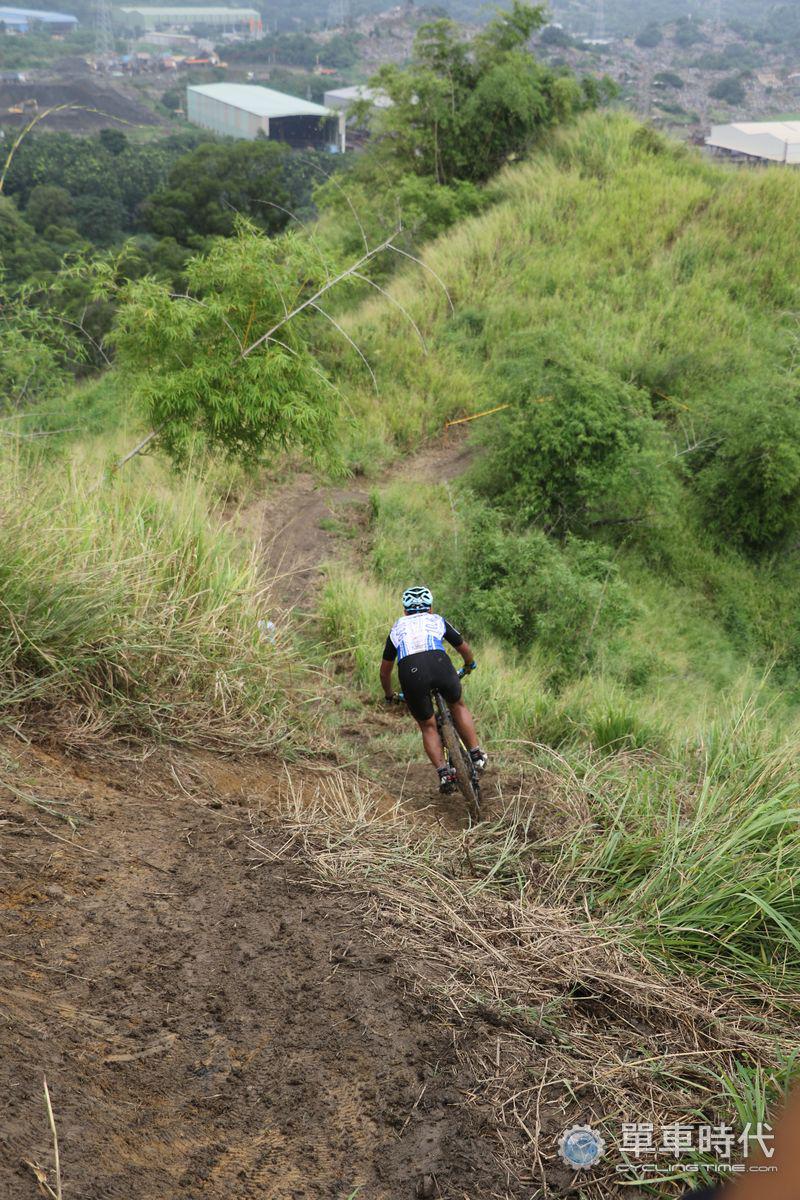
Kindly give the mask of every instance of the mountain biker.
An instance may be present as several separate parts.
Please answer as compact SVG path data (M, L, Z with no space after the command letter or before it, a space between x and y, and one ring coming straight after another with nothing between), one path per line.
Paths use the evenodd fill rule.
M402 596L404 615L395 622L386 640L380 671L380 679L388 704L396 701L390 685L394 661L398 660L398 675L407 706L419 725L426 754L438 773L441 793L454 791L456 776L455 768L447 764L433 711L431 689L439 690L448 703L455 725L477 771L483 772L489 760L479 745L472 716L462 698L460 679L443 645L444 640L458 650L468 671L476 668L472 650L461 634L441 616L432 612L433 597L429 589L421 586L406 588Z

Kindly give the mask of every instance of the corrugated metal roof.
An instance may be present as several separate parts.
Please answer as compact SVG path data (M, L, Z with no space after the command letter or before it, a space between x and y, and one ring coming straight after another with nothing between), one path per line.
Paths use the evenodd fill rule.
M223 6L170 6L128 5L119 7L118 11L130 14L135 13L148 16L182 17L185 24L189 19L205 16L221 16L226 15L234 19L260 19L260 14L257 10L249 8L238 8Z
M373 89L365 85L355 85L341 88L325 91L326 102L345 102L367 100L373 103L375 107L382 108L391 107L393 102L382 89Z
M209 97L258 116L272 118L307 115L320 116L333 116L331 110L320 105L261 86L230 83L218 83L188 87L188 91Z
M800 142L800 121L777 121L773 122L748 122L732 123L732 127L746 134L755 135L768 134L788 143Z
M74 15L61 13L52 11L32 10L14 7L0 7L0 22L7 18L13 20L24 20L61 23L66 22L73 22L77 23L77 19Z

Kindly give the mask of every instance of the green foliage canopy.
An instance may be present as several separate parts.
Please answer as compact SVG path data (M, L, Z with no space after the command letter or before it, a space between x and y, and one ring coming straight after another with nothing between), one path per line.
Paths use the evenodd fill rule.
M312 456L321 457L330 445L338 409L336 390L313 359L307 329L310 308L287 322L285 316L320 288L327 275L310 243L291 234L273 240L241 221L233 238L218 241L207 256L192 258L186 266L187 294L173 295L168 285L148 277L123 286L112 341L116 347L118 369L125 374L161 445L176 464L185 458L198 437L211 449L245 462L256 462L269 451L299 445ZM275 326L275 334L248 353L251 344Z
M640 390L614 376L601 365L575 359L573 348L562 347L563 358L536 339L525 334L512 340L506 348L509 357L497 367L502 384L500 395L511 407L491 424L486 434L488 452L476 475L481 492L523 522L534 524L559 537L603 526L616 527L646 519L665 502L669 484L658 467L659 433L651 418L649 398Z
M746 100L746 90L740 76L729 76L719 81L709 89L709 94L712 98L722 100L733 106L741 104Z
M591 104L578 81L571 75L560 74L537 62L526 48L530 37L544 22L544 9L513 0L511 9L500 12L470 44L463 40L458 25L446 19L423 25L416 36L411 66L385 65L370 83L387 94L393 102L373 119L377 138L376 157L401 172L431 177L437 184L450 184L455 180L484 181L509 159L524 152L544 129Z

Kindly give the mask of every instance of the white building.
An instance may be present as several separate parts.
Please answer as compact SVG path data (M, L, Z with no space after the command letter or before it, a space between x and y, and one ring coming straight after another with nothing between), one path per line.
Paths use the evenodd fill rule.
M192 123L220 134L252 140L260 134L296 148L328 149L332 152L343 152L345 148L345 116L326 107L261 86L230 83L187 86L187 119Z
M372 89L365 85L356 85L327 91L324 95L324 103L328 108L340 111L347 111L353 104L363 101L368 101L372 107L383 109L390 108L394 102L381 90Z
M800 121L766 121L762 122L747 122L713 126L710 134L704 141L715 153L735 158L789 164L800 164Z

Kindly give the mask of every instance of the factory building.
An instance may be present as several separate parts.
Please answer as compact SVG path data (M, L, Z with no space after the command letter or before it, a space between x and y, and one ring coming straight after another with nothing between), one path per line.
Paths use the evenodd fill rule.
M355 85L326 91L324 95L324 106L339 111L346 111L356 103L366 101L374 108L383 109L391 107L393 102L384 92L378 89L372 89L365 85Z
M254 140L259 134L297 148L327 149L332 152L343 152L345 148L345 114L332 112L329 108L261 86L229 83L187 86L187 117L190 122L219 134Z
M762 122L747 122L713 126L710 134L704 141L714 154L743 161L800 165L800 121L766 121Z
M113 10L120 25L134 33L141 35L155 30L184 29L198 29L219 32L235 32L259 39L263 33L261 15L257 9L215 6L181 7L122 6Z
M5 30L20 33L26 33L33 27L40 25L46 27L47 31L53 33L66 33L78 27L78 20L74 15L42 10L33 10L11 7L0 7L0 24Z

